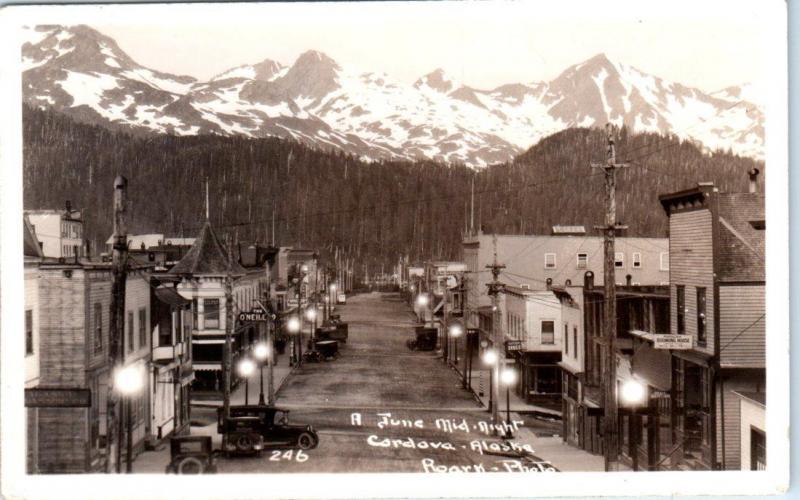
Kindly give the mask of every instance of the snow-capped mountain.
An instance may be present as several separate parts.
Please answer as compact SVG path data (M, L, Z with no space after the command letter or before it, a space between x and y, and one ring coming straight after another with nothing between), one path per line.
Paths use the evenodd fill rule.
M732 87L710 94L652 76L599 55L569 68L551 82L511 83L492 90L478 90L456 81L439 68L410 85L403 84L382 73L365 72L342 66L322 52L306 51L289 67L270 59L228 70L203 83L189 76L171 75L142 67L123 52L112 39L86 26L40 26L27 30L29 41L22 46L24 100L32 105L57 109L83 121L150 132L190 135L208 133L257 137L273 136L292 138L320 148L336 148L370 159L384 158L433 159L479 166L509 160L544 137L570 126L600 126L608 121L625 124L637 131L671 133L703 144L708 149L725 148L746 156L763 158L763 113L746 87Z

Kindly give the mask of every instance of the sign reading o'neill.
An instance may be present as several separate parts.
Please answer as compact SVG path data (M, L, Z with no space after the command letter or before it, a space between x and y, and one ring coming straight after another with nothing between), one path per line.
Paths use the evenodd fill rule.
M275 315L268 312L261 308L257 308L250 311L240 312L238 318L240 322L264 322L276 319L275 318Z

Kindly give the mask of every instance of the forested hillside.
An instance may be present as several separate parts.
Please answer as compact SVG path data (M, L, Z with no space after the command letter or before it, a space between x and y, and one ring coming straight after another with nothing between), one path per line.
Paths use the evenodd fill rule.
M84 211L88 236L99 250L112 231L111 200L114 176L121 174L129 178L129 231L194 236L204 216L204 181L210 185L210 218L215 227L241 241L270 242L274 218L276 244L316 248L326 253L338 248L369 266L394 263L403 254L413 260L459 257L461 238L468 220L471 183L475 186L475 224L487 232L518 233L548 232L553 224L584 224L588 229L602 222L603 178L588 165L605 158L605 136L601 130L570 129L546 138L512 162L476 171L463 166L421 162L363 162L342 152L313 150L294 141L211 136L177 137L169 135L138 137L78 123L59 113L24 108L24 208L61 208L66 200ZM618 219L629 226L628 235L665 235L666 219L657 200L658 193L690 187L699 181L713 181L724 190L746 190L748 170L759 163L727 154L704 155L692 144L652 134L629 136L623 128L618 145L618 160L636 160L618 179Z

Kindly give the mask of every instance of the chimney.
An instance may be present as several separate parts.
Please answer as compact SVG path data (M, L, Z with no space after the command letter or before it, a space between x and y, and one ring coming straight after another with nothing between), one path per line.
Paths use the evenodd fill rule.
M748 172L749 176L749 193L756 193L757 189L757 179L760 172L759 169L755 167Z

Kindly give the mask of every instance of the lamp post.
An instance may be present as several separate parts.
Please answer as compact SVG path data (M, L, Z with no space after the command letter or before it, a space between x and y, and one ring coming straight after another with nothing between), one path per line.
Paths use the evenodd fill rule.
M451 325L449 331L450 336L452 336L454 340L454 363L457 368L458 362L458 339L463 333L463 328L460 324L456 323Z
M126 436L126 473L132 473L132 440L133 424L131 416L131 399L133 395L141 391L144 381L144 374L141 366L130 365L117 370L114 376L115 380L115 386L123 396L125 404Z
M259 362L260 376L260 380L259 405L265 405L264 390L264 381L263 370L264 364L271 356L270 349L266 342L260 342L255 347L253 352L255 357Z
M495 369L497 365L498 360L498 356L496 351L492 348L485 351L482 357L484 363L490 367L490 371L489 386L493 388L493 378ZM489 411L492 412L494 408L493 404L497 404L493 400L493 392L490 388L489 404ZM493 432L494 434L498 433L496 427Z
M291 316L287 321L287 329L289 333L293 336L292 341L293 343L291 357L291 364L293 365L297 363L294 345L295 341L294 336L300 331L300 327L301 327L299 318L296 316Z
M421 319L424 325L426 323L427 316L426 313L426 308L429 303L429 299L426 293L422 292L416 297L416 303L419 308L421 308Z
M517 380L516 372L511 367L505 367L501 373L501 381L506 387L507 411L507 415L506 422L507 424L505 437L508 439L514 437L511 429L510 408L510 388Z
M313 350L313 344L314 336L316 328L316 322L317 314L316 305L306 310L306 318L309 324L311 344Z
M252 360L248 358L244 358L239 362L238 367L238 371L239 375L245 379L245 405L249 405L249 376L254 372L255 368L255 364Z
M622 402L631 408L631 416L634 420L635 424L633 427L634 431L631 436L631 445L633 449L632 455L633 467L633 471L638 471L638 440L640 428L639 416L636 411L638 406L644 402L646 398L646 390L645 385L632 377L623 383L620 392Z

